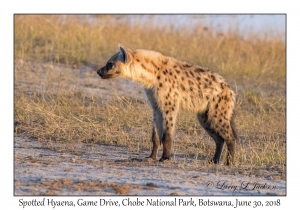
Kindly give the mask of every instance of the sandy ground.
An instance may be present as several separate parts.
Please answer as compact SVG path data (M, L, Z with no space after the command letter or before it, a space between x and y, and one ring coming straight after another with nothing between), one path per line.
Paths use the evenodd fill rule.
M15 195L130 195L286 195L286 182L281 180L270 180L266 178L261 178L238 175L222 175L217 172L211 173L203 172L200 170L192 170L185 166L180 158L166 163L161 163L157 161L148 162L144 157L148 156L149 151L139 151L139 153L132 153L125 147L108 146L104 145L80 143L76 144L72 143L65 143L45 142L29 139L25 137L15 137L14 174L15 185L14 188Z

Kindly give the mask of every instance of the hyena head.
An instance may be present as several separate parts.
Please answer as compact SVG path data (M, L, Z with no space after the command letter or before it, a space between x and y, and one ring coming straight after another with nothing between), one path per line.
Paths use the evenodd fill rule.
M118 44L120 51L109 59L105 66L104 66L98 70L97 69L97 74L103 79L108 79L113 78L120 77L124 76L126 70L129 62L131 59L130 60L130 55L122 44Z

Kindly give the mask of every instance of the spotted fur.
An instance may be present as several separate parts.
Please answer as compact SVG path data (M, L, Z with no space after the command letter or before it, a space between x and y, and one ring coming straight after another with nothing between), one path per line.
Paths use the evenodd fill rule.
M190 64L164 55L159 52L140 49L133 51L119 44L120 51L109 59L106 65L97 71L101 78L106 79L118 77L128 78L143 85L151 107L153 112L153 118L152 139L153 145L152 152L149 158L156 159L157 154L160 144L163 143L163 154L160 161L169 160L171 155L172 139L174 131L177 114L180 109L191 111L197 114L197 117L201 125L214 140L216 144L216 150L213 159L213 163L219 163L224 141L228 147L227 164L231 165L234 161L235 144L237 137L233 124L233 116L235 100L235 94L226 83L222 77L206 68Z

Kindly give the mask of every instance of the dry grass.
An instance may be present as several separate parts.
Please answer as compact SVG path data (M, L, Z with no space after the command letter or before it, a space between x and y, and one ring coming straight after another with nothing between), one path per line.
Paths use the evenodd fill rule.
M144 25L129 20L127 16L112 16L108 15L92 17L92 22L85 17L44 15L45 16L15 15L15 121L20 123L16 129L16 135L23 134L36 138L66 141L98 142L107 144L127 146L134 150L142 148L150 149L151 111L145 101L134 98L115 96L110 101L100 94L106 87L101 85L102 81L91 71L81 71L77 69L83 65L89 65L94 67L103 65L110 56L116 52L116 45L120 42L134 49L139 48L153 49L177 58L212 68L226 78L237 93L236 124L239 135L239 143L237 147L237 164L258 166L269 165L276 165L285 166L286 158L286 101L285 76L286 72L285 59L285 43L279 36L262 38L253 34L250 39L245 40L231 29L221 34L214 33L213 28L205 28L200 23L193 30L183 27L179 32L175 27L159 28L149 18ZM189 113L181 113L177 123L177 129L173 151L175 155L182 155L196 159L210 159L214 151L214 144L199 125L194 115Z

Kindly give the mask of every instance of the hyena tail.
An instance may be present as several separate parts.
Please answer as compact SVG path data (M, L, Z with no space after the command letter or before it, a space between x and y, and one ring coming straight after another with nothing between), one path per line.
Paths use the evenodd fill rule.
M233 135L236 141L238 141L238 135L236 129L235 123L234 122L235 114L234 112L231 118L230 123Z

